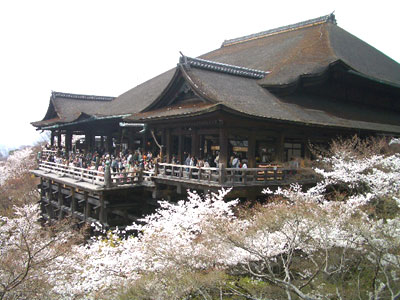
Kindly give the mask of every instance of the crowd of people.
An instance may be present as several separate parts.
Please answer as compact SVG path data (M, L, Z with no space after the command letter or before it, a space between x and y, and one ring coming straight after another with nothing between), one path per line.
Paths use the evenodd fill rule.
M115 154L105 153L104 151L84 152L72 152L66 153L65 150L54 148L47 148L40 154L41 161L47 161L79 168L94 170L101 172L104 172L106 165L109 165L113 173L129 173L137 171L139 169L149 171L153 170L156 163L160 161L160 156L153 156L152 151L145 152L140 149L134 151L128 150Z
M65 149L51 148L47 146L43 150L39 155L42 161L47 161L65 165L104 172L106 165L109 165L113 173L129 173L137 171L139 169L150 171L154 170L156 163L166 161L161 159L160 155L155 155L150 151L144 151L139 148L133 151L129 150L111 154L104 151L97 150L93 152L83 151L79 151L66 153ZM219 155L217 151L213 155L209 155L205 158L199 158L184 152L184 160L182 164L174 154L171 159L171 164L180 164L202 168L214 167L219 168ZM247 168L247 159L241 159L239 155L233 154L228 163L228 167L235 168Z

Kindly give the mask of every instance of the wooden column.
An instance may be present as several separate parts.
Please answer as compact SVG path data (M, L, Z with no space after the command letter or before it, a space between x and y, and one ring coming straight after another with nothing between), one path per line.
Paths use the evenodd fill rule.
M145 152L148 150L147 141L148 143L148 136L147 131L143 133L142 140L142 144L143 152ZM143 154L145 153L141 153Z
M204 135L199 135L199 157L204 159L204 152L205 142Z
M72 132L69 130L67 130L65 136L65 144L67 153L72 150Z
M62 208L64 203L63 202L64 198L63 200L62 190L62 186L61 183L58 183L58 204L59 212L58 219L61 220L63 216L63 212Z
M90 204L88 200L88 193L86 190L84 193L84 198L85 202L84 200L85 205L84 216L85 222L90 216L90 208L91 210Z
M90 152L92 148L91 141L92 143L92 134L89 132L85 132L85 139L86 151Z
M184 163L184 159L185 159L183 156L183 137L182 132L179 132L178 141L178 159L181 165Z
M100 142L100 147L103 152L104 149L104 137L105 136L101 135Z
M53 130L52 129L50 139L50 143L51 147L54 147L54 142L55 134Z
M284 158L284 143L285 137L283 133L280 133L277 138L276 145L276 151L275 160L278 161L283 162Z
M43 177L40 177L40 202L39 200L41 210L41 214L43 214L45 210L45 202L43 200L44 196L45 198L44 182Z
M304 149L304 158L309 160L310 158L311 160L311 152L309 146L309 140L306 138L303 139Z
M198 133L196 129L193 129L191 135L191 155L193 155L198 158L199 156L199 137Z
M109 133L106 138L106 153L107 151L110 155L111 154L113 146L112 138L112 134L110 133Z
M172 144L171 139L172 141L172 137L171 130L169 129L166 130L165 145L166 162L169 163L171 162Z
M57 147L61 148L61 131L60 129L57 133Z
M71 187L70 189L71 197L71 207L70 205L71 211L71 216L74 217L74 214L77 209L77 202L75 196L75 188Z
M255 151L256 153L256 136L255 131L250 131L248 137L248 152L247 150L248 166L250 168L255 168L256 166Z
M225 167L227 167L228 159L228 133L226 128L225 127L221 127L219 130L219 144L220 148L219 155L219 163L223 165Z

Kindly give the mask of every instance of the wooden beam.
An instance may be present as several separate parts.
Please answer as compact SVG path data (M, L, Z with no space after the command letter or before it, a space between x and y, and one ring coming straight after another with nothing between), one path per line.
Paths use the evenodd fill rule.
M74 215L77 209L77 204L75 196L75 188L71 187L70 189L71 201L71 214L73 218L74 216Z
M191 136L191 155L192 155L198 158L199 156L199 137L196 129L192 129Z
M67 154L72 150L72 135L73 135L71 131L69 130L67 130L65 136L65 143Z
M255 154L256 150L256 132L254 131L250 131L248 134L248 151L247 149L248 167L251 168L255 168L256 166Z
M278 137L276 141L276 151L275 160L279 162L283 162L284 160L284 144L285 136L283 132L281 132Z
M85 213L84 215L86 221L90 216L90 208L91 210L90 204L88 200L88 192L85 191L84 193L85 209Z
M165 138L165 146L166 162L169 163L171 162L172 144L172 138L171 131L170 129L166 129Z
M58 130L57 135L57 147L61 148L61 130Z
M228 133L226 128L224 127L220 127L219 132L219 144L220 148L219 155L219 163L221 164L225 167L227 167L228 159Z
M183 164L184 163L184 159L185 159L183 156L183 136L181 132L180 132L178 136L178 159L180 164Z
M52 148L53 146L54 148L54 142L55 134L54 130L51 130L50 144Z
M64 202L62 191L62 187L61 183L58 183L58 206L61 208L62 207L64 203L62 202ZM60 219L58 220L61 220L63 216L63 214L62 209L60 209L58 218Z

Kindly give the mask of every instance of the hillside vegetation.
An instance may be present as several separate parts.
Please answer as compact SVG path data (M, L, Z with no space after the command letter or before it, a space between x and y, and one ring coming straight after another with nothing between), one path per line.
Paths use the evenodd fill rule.
M190 191L188 198L177 203L160 202L161 207L153 214L145 217L140 224L133 224L124 231L104 232L96 225L101 233L86 242L65 222L51 226L40 224L37 200L31 185L20 185L21 189L7 200L5 194L13 191L10 187L13 180L25 180L26 172L33 162L34 155L27 155L19 170L14 170L11 163L8 172L15 172L15 176L7 177L2 184L0 231L0 299L267 299L400 299L400 155L394 151L398 140L392 140L390 147L385 140L370 139L362 141L355 137L349 140L332 142L330 151L321 152L316 172L322 177L316 186L306 189L298 185L273 190L265 189L265 203L244 203L223 200L230 190L204 196ZM18 204L10 214L10 202ZM25 200L16 199L17 195Z

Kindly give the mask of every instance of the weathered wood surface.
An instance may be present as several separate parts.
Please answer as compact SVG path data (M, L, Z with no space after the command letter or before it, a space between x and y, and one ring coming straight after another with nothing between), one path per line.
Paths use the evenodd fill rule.
M265 168L225 168L199 167L166 163L158 163L153 171L146 171L141 169L130 172L114 172L108 171L104 172L49 162L41 162L38 168L46 174L54 174L60 177L70 178L80 182L85 182L97 187L102 188L118 187L135 185L150 186L154 185L153 181L158 179L164 182L182 182L201 186L208 185L216 187L255 186L284 185L294 182L305 183L311 183L317 181L310 169L299 169L295 170L277 166L273 166Z
M43 171L46 174L53 174L59 177L64 177L73 179L77 181L86 182L99 187L114 187L124 185L132 185L136 184L150 185L154 172L150 171L140 170L129 172L108 172L109 179L106 175L108 173L95 170L76 167L50 162L44 161L39 163L39 170ZM106 185L109 181L109 186Z
M280 184L284 185L293 182L315 182L316 178L309 169L300 169L296 170L273 166L266 168L219 168L203 167L201 168L192 166L163 163L159 163L158 171L155 175L155 178L166 180L186 182L192 182L193 184L206 185L220 185L221 187L244 186L264 186Z

